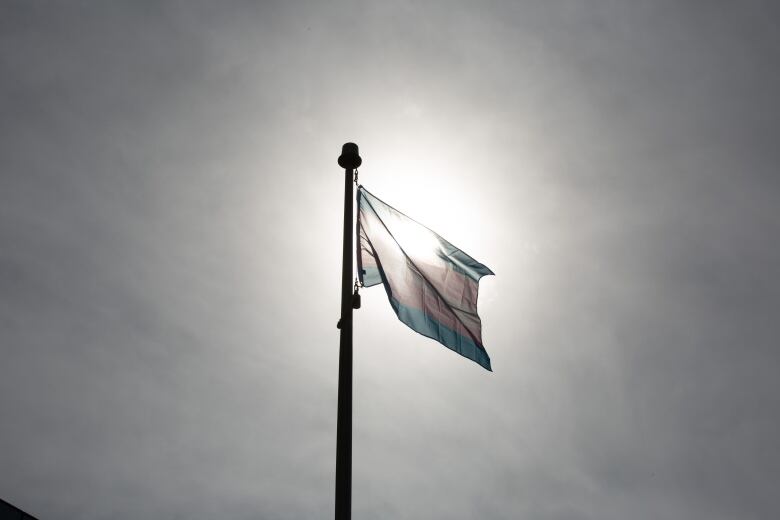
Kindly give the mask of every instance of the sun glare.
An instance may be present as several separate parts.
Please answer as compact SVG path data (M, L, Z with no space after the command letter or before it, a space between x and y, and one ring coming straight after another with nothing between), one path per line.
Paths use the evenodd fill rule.
M473 175L468 171L469 165L460 160L459 154L451 149L450 143L444 138L444 128L437 132L414 133L414 137L398 139L388 148L379 151L380 156L364 161L365 183L367 188L393 207L457 245L480 243L480 200L478 196L471 196L466 191L474 187ZM431 235L425 236L405 227L401 232L410 234L409 240L423 248L436 239Z

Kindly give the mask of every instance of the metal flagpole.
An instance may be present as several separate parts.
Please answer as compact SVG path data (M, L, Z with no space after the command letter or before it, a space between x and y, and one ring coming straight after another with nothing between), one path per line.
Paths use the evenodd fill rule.
M340 334L337 427L335 510L335 520L351 520L352 422L352 392L353 340L353 228L353 182L354 170L363 163L355 143L345 143L337 163L345 170L342 284L341 299L341 318L339 322Z

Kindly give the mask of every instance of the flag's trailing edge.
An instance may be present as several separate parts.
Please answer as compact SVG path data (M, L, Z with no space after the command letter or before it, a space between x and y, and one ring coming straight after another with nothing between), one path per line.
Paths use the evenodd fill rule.
M436 340L465 357L492 371L489 357L482 343L481 334L481 322L477 312L478 284L482 276L495 274L490 270L431 230L388 205L360 186L357 193L358 212L357 227L357 259L359 280L366 287L382 283L386 290L390 303L400 320L418 333Z

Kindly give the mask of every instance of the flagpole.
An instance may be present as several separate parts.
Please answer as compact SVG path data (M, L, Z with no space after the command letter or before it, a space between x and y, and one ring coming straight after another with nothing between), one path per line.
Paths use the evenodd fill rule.
M335 520L351 520L352 422L353 312L353 188L354 170L361 165L362 160L358 152L358 146L353 143L345 143L342 148L342 153L338 160L338 165L345 169L344 194L343 253L341 297L341 318L339 322L340 336L337 424L335 510Z

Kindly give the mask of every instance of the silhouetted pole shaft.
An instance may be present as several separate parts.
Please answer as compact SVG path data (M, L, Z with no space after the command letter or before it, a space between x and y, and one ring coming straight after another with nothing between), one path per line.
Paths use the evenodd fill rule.
M335 520L349 520L351 516L351 485L352 389L353 341L352 320L352 227L351 223L353 210L352 199L352 170L348 168L345 172L345 189L342 285L341 319L339 365L338 394L336 480Z
M353 337L353 239L353 181L354 171L361 163L356 144L348 143L343 146L342 153L338 160L339 165L345 168L344 191L344 212L342 280L339 364L337 428L336 480L335 499L335 520L351 520L351 514L352 427Z

